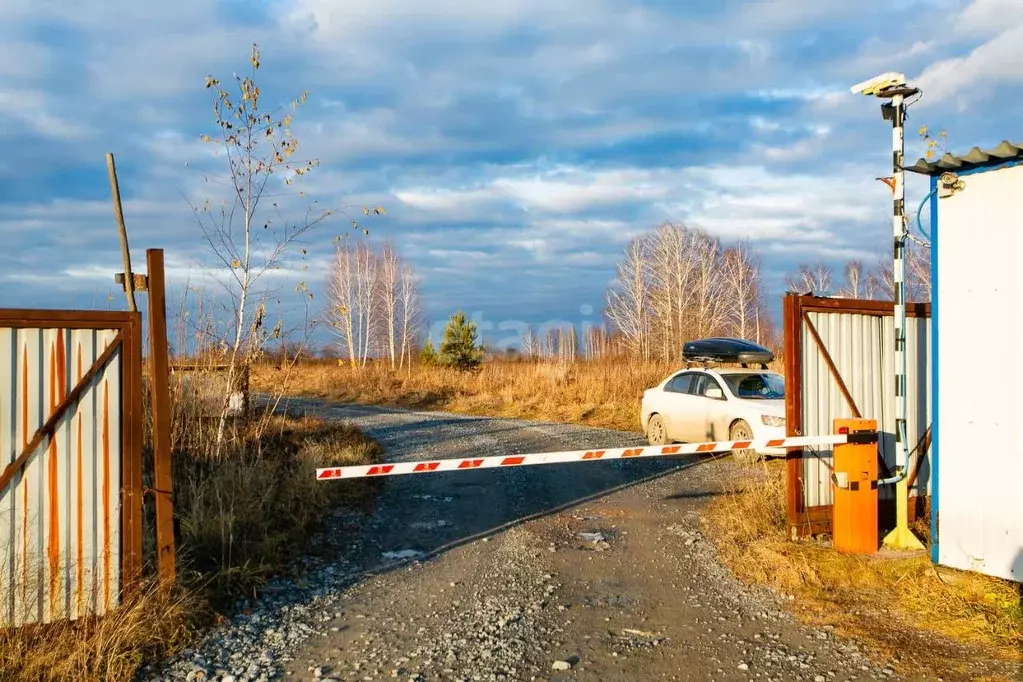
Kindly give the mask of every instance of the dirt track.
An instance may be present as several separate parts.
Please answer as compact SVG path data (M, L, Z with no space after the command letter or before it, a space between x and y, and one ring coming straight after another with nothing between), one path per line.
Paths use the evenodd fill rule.
M283 673L286 679L527 680L804 680L897 679L892 670L863 656L854 644L838 641L827 631L801 627L784 614L777 597L741 587L717 561L714 550L701 534L700 510L735 470L733 462L686 459L571 464L382 478L378 502L367 518L335 517L312 555L300 562L308 571L300 578L279 580L227 628L211 635L201 646L179 658L163 676L235 680L270 679ZM640 444L637 435L583 427L291 400L290 409L354 422L383 444L389 461Z

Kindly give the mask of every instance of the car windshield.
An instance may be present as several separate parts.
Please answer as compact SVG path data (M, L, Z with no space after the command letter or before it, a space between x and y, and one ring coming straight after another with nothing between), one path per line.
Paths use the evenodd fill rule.
M737 373L733 374L724 374L723 377L732 393L738 398L745 399L756 399L775 400L784 398L784 380L781 376L771 373Z

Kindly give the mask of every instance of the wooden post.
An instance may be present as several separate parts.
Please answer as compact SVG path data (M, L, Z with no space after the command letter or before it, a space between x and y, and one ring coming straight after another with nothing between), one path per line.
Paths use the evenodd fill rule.
M161 583L170 584L175 580L175 551L173 509L173 492L170 429L171 425L169 379L169 355L166 316L164 259L162 249L148 249L146 253L148 274L150 355L149 366L153 416L154 460L154 476L158 572Z
M800 304L800 298L797 294L787 293L784 298L783 313L785 376L786 432L788 436L802 435L802 323ZM801 518L804 509L802 479L802 449L788 449L786 456L786 512L790 534L794 539L803 532Z
M106 158L112 194L113 205L121 244L124 269L124 276L123 285L125 290L129 312L136 312L137 308L134 294L135 284L131 268L130 253L127 238L126 228L124 220L114 157L112 153L107 153Z

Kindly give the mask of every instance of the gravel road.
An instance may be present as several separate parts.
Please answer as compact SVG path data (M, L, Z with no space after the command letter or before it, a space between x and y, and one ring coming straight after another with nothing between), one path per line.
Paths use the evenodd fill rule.
M686 458L571 464L405 476L386 478L374 509L366 516L338 514L307 555L296 559L302 574L273 581L257 601L240 604L238 616L174 659L141 675L150 680L463 680L805 680L900 679L892 669L868 659L855 645L835 638L828 630L802 627L785 614L777 597L742 587L717 561L713 548L701 535L700 510L735 470L732 461ZM421 412L293 399L288 409L356 423L385 447L387 461L641 445L638 435L577 426Z

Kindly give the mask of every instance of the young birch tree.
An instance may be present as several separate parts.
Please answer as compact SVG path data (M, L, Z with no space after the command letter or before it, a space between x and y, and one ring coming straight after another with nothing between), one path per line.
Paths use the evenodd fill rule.
M347 244L338 244L328 279L327 293L328 302L327 315L332 333L339 338L339 342L344 344L350 366L356 366L358 360L355 316L358 308L355 292L355 270L354 255Z
M256 289L258 283L269 271L279 268L289 246L304 233L331 215L332 211L309 207L301 220L287 219L279 197L266 207L264 200L268 187L276 190L278 176L287 187L318 164L315 160L295 161L298 140L291 134L292 113L282 114L283 107L265 109L261 102L261 92L255 80L260 64L260 52L254 44L250 54L250 68L246 76L234 75L231 87L209 75L204 86L214 92L213 111L217 134L200 136L202 140L214 146L216 153L226 158L229 178L227 196L218 201L208 199L201 207L192 205L193 213L215 257L230 274L225 286L232 303L231 322L225 333L227 344L228 386L218 424L216 453L218 457L230 408L230 398L238 377L261 350L266 337L279 336L279 327L275 324L270 334L266 332L266 294ZM292 110L305 102L305 93L289 103Z
M400 283L399 312L401 323L401 355L399 363L399 368L407 361L411 369L413 354L413 349L417 344L417 339L421 322L421 316L418 287L412 267L406 264L401 267Z
M385 243L382 248L379 259L379 281L380 301L382 308L381 312L383 327L386 327L385 335L391 370L395 369L397 357L397 336L396 327L398 323L397 317L400 292L399 285L400 261L392 243Z
M365 366L374 347L375 335L379 314L377 292L379 276L379 262L377 256L368 245L363 243L357 246L354 253L355 273L356 328L360 366Z
M208 75L204 87L213 93L213 114L216 133L201 136L227 164L226 196L208 198L201 206L189 204L215 259L228 275L216 278L230 296L229 322L221 334L228 367L228 388L219 419L215 455L219 457L231 404L231 394L238 378L262 351L267 339L281 337L281 322L271 324L267 319L267 302L271 291L265 283L267 274L281 269L297 240L331 216L342 213L342 209L325 209L299 191L290 196L288 189L319 164L317 159L297 159L298 141L291 133L292 112L306 101L306 93L280 106L265 107L256 78L261 66L258 45L252 45L247 75L235 75L227 83ZM307 307L312 295L304 281L298 285ZM363 215L383 215L384 209L363 207ZM226 186L207 177L205 182L212 186ZM296 208L296 198L305 203L305 209ZM352 220L352 227L359 228L358 221Z

